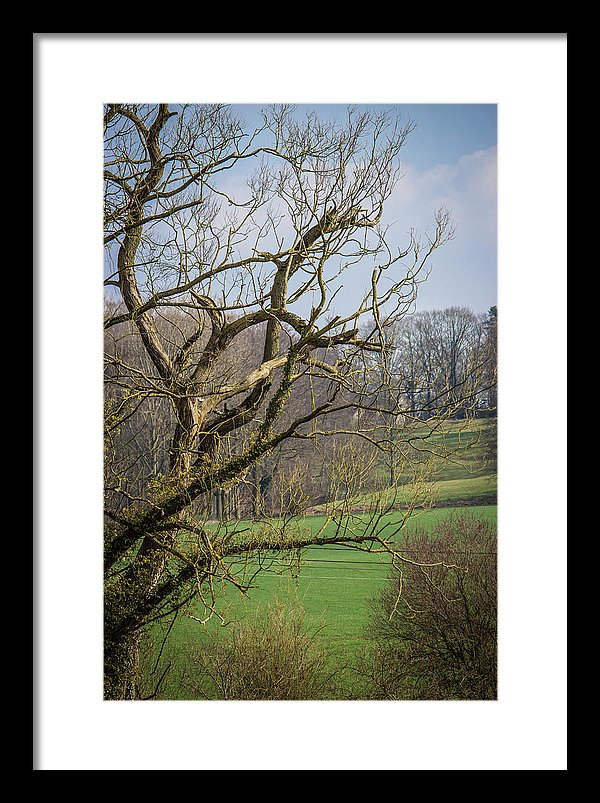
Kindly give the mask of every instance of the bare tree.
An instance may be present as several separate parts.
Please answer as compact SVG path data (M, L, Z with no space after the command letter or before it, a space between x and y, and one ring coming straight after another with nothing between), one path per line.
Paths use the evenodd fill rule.
M385 113L348 109L344 123L328 122L311 113L299 120L290 106L265 109L261 127L247 131L243 121L224 106L108 104L105 109L105 226L107 309L106 321L107 475L105 558L105 697L134 700L138 695L139 636L148 623L177 611L195 594L213 610L216 577L243 586L231 569L231 558L263 550L279 550L347 541L362 547L385 543L373 528L359 532L339 526L334 535L271 527L219 527L211 523L215 497L222 517L228 494L253 480L252 471L288 442L309 442L321 433L336 433L326 422L349 411L363 411L366 423L379 413L379 399L372 393L373 369L386 354L385 330L409 311L429 256L453 234L450 216L444 209L436 214L433 233L422 242L412 232L403 248L392 249L382 222L384 204L401 176L398 155L413 126ZM342 314L333 307L338 288L353 271L364 278L352 310ZM354 426L343 431L376 446L377 427ZM319 389L300 406L289 403L300 382Z
M395 386L403 392L412 413L424 419L437 416L444 410L450 418L464 417L485 404L496 381L491 350L485 319L463 306L417 312L394 323L388 339L392 345L391 377Z

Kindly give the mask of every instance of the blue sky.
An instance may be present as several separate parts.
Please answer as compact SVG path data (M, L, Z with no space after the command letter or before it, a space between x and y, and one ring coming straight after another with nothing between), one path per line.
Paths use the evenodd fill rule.
M408 244L411 230L421 237L433 230L435 212L443 206L451 211L455 228L455 237L435 251L428 264L429 276L420 286L414 310L441 309L451 306L465 306L477 313L484 313L497 302L497 106L493 104L442 104L370 105L371 109L392 109L400 113L401 121L415 124L400 154L404 174L386 203L382 223L388 226L388 240L392 248L404 249ZM361 297L371 288L365 271L351 270L342 274L334 302L335 312L345 314L354 309L357 296ZM296 113L300 118L308 109L316 109L322 119L345 118L348 112L346 104L296 104ZM232 110L243 119L249 132L262 125L261 104L232 104ZM224 174L222 180L231 183L225 188L235 195L245 189L246 171L243 167ZM296 313L305 314L310 307L310 299L300 299Z
M411 120L417 125L404 146L401 156L405 175L386 205L384 221L393 224L391 231L392 241L401 246L406 243L406 233L412 229L423 234L431 228L436 210L443 206L451 210L456 228L455 238L435 252L430 264L431 272L426 282L420 286L416 309L420 310L460 306L470 307L474 312L484 312L497 303L497 106L493 104L445 104L413 104L385 106L399 110L406 121ZM234 107L251 123L258 119L260 105L247 104ZM320 104L315 106L326 119L345 111L345 105ZM359 288L346 286L344 290L349 296ZM297 105L299 114L309 106Z

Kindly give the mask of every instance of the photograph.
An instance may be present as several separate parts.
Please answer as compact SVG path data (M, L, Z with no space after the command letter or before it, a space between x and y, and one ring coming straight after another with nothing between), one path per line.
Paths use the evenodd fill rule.
M105 375L105 694L108 699L310 700L315 699L496 699L496 433L497 429L496 166L496 107L488 105L358 106L107 104L104 111Z

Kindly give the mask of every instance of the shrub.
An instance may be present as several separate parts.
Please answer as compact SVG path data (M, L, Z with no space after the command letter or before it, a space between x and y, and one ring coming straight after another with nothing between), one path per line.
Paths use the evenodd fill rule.
M373 601L369 633L374 645L362 660L360 670L368 679L369 697L380 699L497 699L497 567L495 526L472 515L453 515L440 521L432 533L417 529L395 556L393 576L381 596Z
M303 609L277 601L268 607L264 615L259 615L234 623L221 634L204 640L189 651L186 662L185 685L191 697L230 700L295 700L330 699L335 693L333 673L328 669L329 655L320 643L317 632L309 632L305 626Z

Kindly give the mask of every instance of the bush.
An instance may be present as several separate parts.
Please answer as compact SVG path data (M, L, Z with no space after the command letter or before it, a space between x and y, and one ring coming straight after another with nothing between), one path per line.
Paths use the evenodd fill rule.
M321 646L316 632L309 632L304 625L304 611L299 607L290 607L278 601L267 608L266 613L232 624L224 633L203 641L189 652L186 661L185 685L191 697L230 700L296 700L329 699L335 694L333 673L328 669L329 655Z
M472 515L454 515L440 521L431 534L418 528L395 557L393 577L381 596L372 602L372 616L369 633L374 645L361 662L360 670L367 678L370 697L377 699L450 699L473 700L497 699L497 577L496 532L493 525Z

